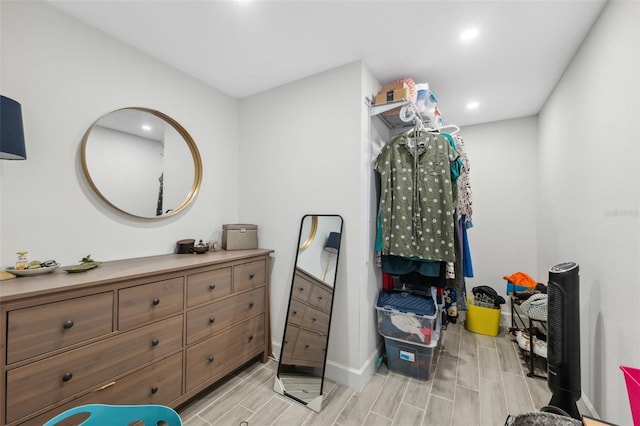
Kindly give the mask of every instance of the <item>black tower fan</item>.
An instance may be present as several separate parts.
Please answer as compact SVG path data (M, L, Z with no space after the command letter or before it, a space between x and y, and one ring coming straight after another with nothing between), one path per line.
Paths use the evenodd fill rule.
M573 262L566 262L551 267L549 271L548 294L548 327L547 346L548 386L552 393L550 406L561 410L573 418L581 419L576 403L581 397L580 333L579 276L579 266Z

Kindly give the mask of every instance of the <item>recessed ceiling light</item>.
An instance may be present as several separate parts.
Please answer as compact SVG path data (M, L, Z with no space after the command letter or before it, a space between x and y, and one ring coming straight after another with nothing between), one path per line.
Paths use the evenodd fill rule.
M463 41L467 41L473 39L477 37L479 32L477 28L469 28L461 33L459 38Z
M474 109L478 108L479 104L480 103L476 101L472 101L467 103L466 107L471 110Z
M142 124L142 129L146 131L150 131L152 129L150 125L146 124L144 124L143 126Z

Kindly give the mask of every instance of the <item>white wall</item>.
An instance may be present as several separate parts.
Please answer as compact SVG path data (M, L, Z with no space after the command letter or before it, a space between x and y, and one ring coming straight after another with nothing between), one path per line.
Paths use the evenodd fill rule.
M271 292L272 326L274 353L278 357L284 326L300 222L303 214L340 214L344 221L341 250L335 292L328 360L343 373L359 366L360 329L358 300L363 282L360 269L363 238L361 227L361 171L359 167L361 159L361 115L362 101L360 90L361 63L353 63L261 93L241 101L241 116L248 120L241 123L240 172L240 216L243 221L259 224L260 245L274 249ZM345 377L331 377L345 384Z
M389 139L389 130L380 119L370 117L368 108L362 108L362 128L368 130L362 132L361 151L361 199L363 216L361 225L365 243L361 248L363 261L361 265L363 280L360 299L360 313L359 318L361 342L359 355L360 361L360 374L363 379L368 379L375 370L378 359L384 349L382 339L377 330L377 315L375 309L379 292L382 285L382 272L376 265L374 254L377 225L377 200L376 179L373 164L385 141ZM382 87L367 68L363 66L362 73L362 96L371 99Z
M538 219L539 224L538 269L540 276L551 266L562 261L575 261L580 265L581 359L583 393L603 419L621 425L632 424L628 398L620 364L640 368L640 226L640 180L637 175L640 156L640 52L640 3L612 1L605 6L604 11L540 114L539 185Z
M64 264L73 264L88 254L100 261L174 252L176 240L184 238L220 239L222 223L238 221L238 101L84 24L41 2L1 2L1 53L0 84L2 94L15 99L22 104L28 160L24 161L0 161L0 228L1 238L0 267L15 263L17 250L28 250L30 259L55 259ZM128 106L141 106L159 110L181 123L195 140L204 164L202 188L193 206L178 215L162 220L139 220L122 214L107 206L92 193L83 176L79 158L79 148L84 132L99 117L109 111ZM113 172L117 173L117 165L112 165Z
M470 162L470 177L473 194L473 227L468 230L468 235L475 277L466 279L467 294L471 294L473 286L486 285L492 287L499 293L506 297L506 282L503 277L518 272L524 272L539 282L546 282L546 277L537 275L537 181L538 177L537 164L538 122L536 116L464 127L461 132ZM509 304L504 304L503 311L509 311Z

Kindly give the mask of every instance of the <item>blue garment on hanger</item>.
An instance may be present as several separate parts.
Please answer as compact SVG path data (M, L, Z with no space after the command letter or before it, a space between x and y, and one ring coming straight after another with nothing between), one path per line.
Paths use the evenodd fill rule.
M461 224L463 251L462 256L463 276L470 278L474 276L472 263L469 243L467 233L467 228L465 225L466 215L462 215L460 219Z

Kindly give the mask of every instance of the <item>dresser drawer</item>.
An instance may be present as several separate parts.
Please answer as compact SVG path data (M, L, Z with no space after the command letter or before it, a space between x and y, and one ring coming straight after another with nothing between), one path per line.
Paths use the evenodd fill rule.
M21 424L25 426L40 426L56 415L68 409L81 405L94 403L111 404L151 404L168 405L181 396L182 380L182 353L177 353L165 359L115 381L114 381L57 408Z
M8 312L7 343L7 363L9 364L85 341L85 340L104 335L112 332L113 316L113 292L107 292L16 310Z
M297 273L293 284L291 293L291 297L296 299L302 302L308 302L311 291L314 286L314 284L298 273Z
M266 263L264 260L260 260L233 266L233 291L238 292L266 285Z
M212 335L239 322L257 314L264 312L265 291L263 287L248 292L242 293L233 297L209 304L193 310L187 313L187 344L193 343L201 339Z
M300 325L304 316L305 310L307 305L299 301L292 299L290 305L288 318L287 322L293 324Z
M324 361L326 342L327 336L301 329L298 334L293 352L293 359L296 360L306 361L306 363L301 363L301 365L321 365Z
M225 372L225 370L233 366L239 366L243 362L264 349L265 341L265 332L264 315L259 315L195 345L187 349L186 362L186 390L190 391L199 385Z
M6 413L8 423L39 409L55 403L106 381L110 378L121 374L178 350L182 347L182 314L148 326L125 333L24 366L7 372Z
M119 290L119 305L118 326L119 330L125 330L152 321L156 319L165 317L183 310L184 296L183 278L179 277L171 279L127 288Z
M187 306L192 307L203 303L210 302L231 294L231 267L227 267L209 271L187 275Z
M317 284L311 289L311 293L309 297L309 303L315 307L321 310L328 312L330 311L332 299L332 291Z
M321 311L310 306L307 306L305 310L301 325L302 327L310 329L314 331L322 333L326 335L328 329L329 323L329 317L328 313Z
M281 359L290 359L293 357L293 353L297 339L300 329L294 325L287 324L286 329L286 334L282 349L283 353Z

